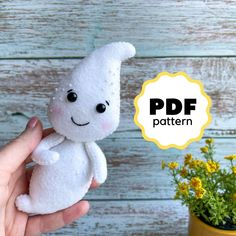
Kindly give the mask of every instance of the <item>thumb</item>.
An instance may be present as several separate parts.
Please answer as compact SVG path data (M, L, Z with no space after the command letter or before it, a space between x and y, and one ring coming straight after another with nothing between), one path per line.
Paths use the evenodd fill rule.
M29 121L23 133L0 150L0 169L7 172L12 173L20 166L31 153L33 151L40 141L42 137L42 125L38 118L36 117L32 117Z

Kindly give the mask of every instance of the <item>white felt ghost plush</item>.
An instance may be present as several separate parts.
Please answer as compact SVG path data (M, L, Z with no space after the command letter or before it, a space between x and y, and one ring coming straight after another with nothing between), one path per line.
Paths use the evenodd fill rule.
M50 102L48 112L49 119L55 132L42 140L41 142L32 154L32 158L37 164L34 169L30 182L29 194L24 194L17 197L16 201L16 205L18 209L24 212L35 214L45 214L52 213L70 206L82 199L87 192L93 178L100 184L106 180L107 174L107 168L105 156L101 150L95 142L97 140L101 140L115 131L119 123L120 103L120 70L121 62L135 55L135 48L130 43L122 42L116 42L104 46L92 52L89 56L82 60L69 77L61 81Z

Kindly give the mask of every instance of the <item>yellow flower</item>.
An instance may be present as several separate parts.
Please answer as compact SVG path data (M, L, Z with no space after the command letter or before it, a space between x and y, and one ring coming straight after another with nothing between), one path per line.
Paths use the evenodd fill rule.
M189 164L189 167L192 169L197 168L203 166L204 162L204 161L197 159L196 160L192 160Z
M180 172L180 176L182 177L186 177L188 174L188 172L186 168L184 166Z
M233 173L236 174L236 166L233 166L232 169Z
M205 143L209 145L214 143L214 139L210 138L208 139L206 139Z
M209 149L206 145L205 147L200 148L201 152L204 153L208 153Z
M188 196L189 192L189 185L185 182L181 182L183 183L179 183L178 186L179 192L184 195Z
M166 166L167 166L165 161L162 160L161 164L162 170L164 170Z
M197 161L193 160L189 163L189 168L193 169L196 168L196 162Z
M177 162L170 162L169 164L168 162L168 167L172 170L176 169L179 165Z
M205 164L207 172L209 173L213 173L217 171L218 171L218 170L220 167L219 163L215 162L216 161L209 160L209 162L208 160L206 164Z
M194 189L198 190L202 188L202 183L200 178L198 177L193 177L190 182L190 186Z
M236 160L236 154L232 154L234 155L225 156L224 158L228 160Z
M202 199L206 192L207 191L203 188L199 188L201 189L197 189L195 192L195 198L198 199Z
M187 154L186 153L185 158L184 164L187 165L189 164L192 159L192 154Z

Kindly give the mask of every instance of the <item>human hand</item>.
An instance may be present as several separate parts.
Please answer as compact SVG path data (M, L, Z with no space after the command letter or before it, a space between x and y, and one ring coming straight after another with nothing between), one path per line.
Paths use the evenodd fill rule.
M54 131L52 129L42 130L41 122L34 116L28 123L24 132L18 137L3 147L0 151L0 236L35 236L58 229L68 224L86 214L89 209L89 203L86 201L81 201L66 209L52 214L45 215L29 216L25 213L18 211L15 205L15 201L16 197L23 193L28 193L29 182L32 170L26 169L26 163L32 162L29 157L31 153L39 143L43 135L43 138ZM97 187L97 185L94 181L91 186L92 188Z

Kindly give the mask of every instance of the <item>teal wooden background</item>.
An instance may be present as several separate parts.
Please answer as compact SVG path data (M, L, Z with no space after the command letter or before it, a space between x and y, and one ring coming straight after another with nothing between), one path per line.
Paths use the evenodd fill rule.
M236 118L236 1L231 0L193 0L189 1L177 0L117 1L113 0L95 1L69 0L65 1L55 0L0 0L0 144L2 145L15 136L23 129L28 118L34 115L41 117L45 127L49 125L46 115L46 108L50 94L60 79L67 73L86 55L94 49L109 42L123 40L133 43L137 49L137 57L123 64L121 82L122 114L119 129L112 136L100 142L108 160L109 175L107 182L98 189L90 191L86 198L90 199L91 209L88 215L66 227L48 235L158 235L162 236L179 235L187 235L188 212L179 202L173 200L173 190L170 184L170 179L166 172L161 171L160 164L162 159L181 161L183 155L189 151L199 156L198 149L204 142L192 143L185 151L171 149L164 151L157 148L155 144L144 141L141 136L140 131L133 123L133 99L140 91L142 83L164 70L171 72L184 71L193 78L201 80L213 101L212 113L213 121L206 131L204 137L216 137L217 157L221 162L224 155L235 152L236 140L236 131L235 126Z

